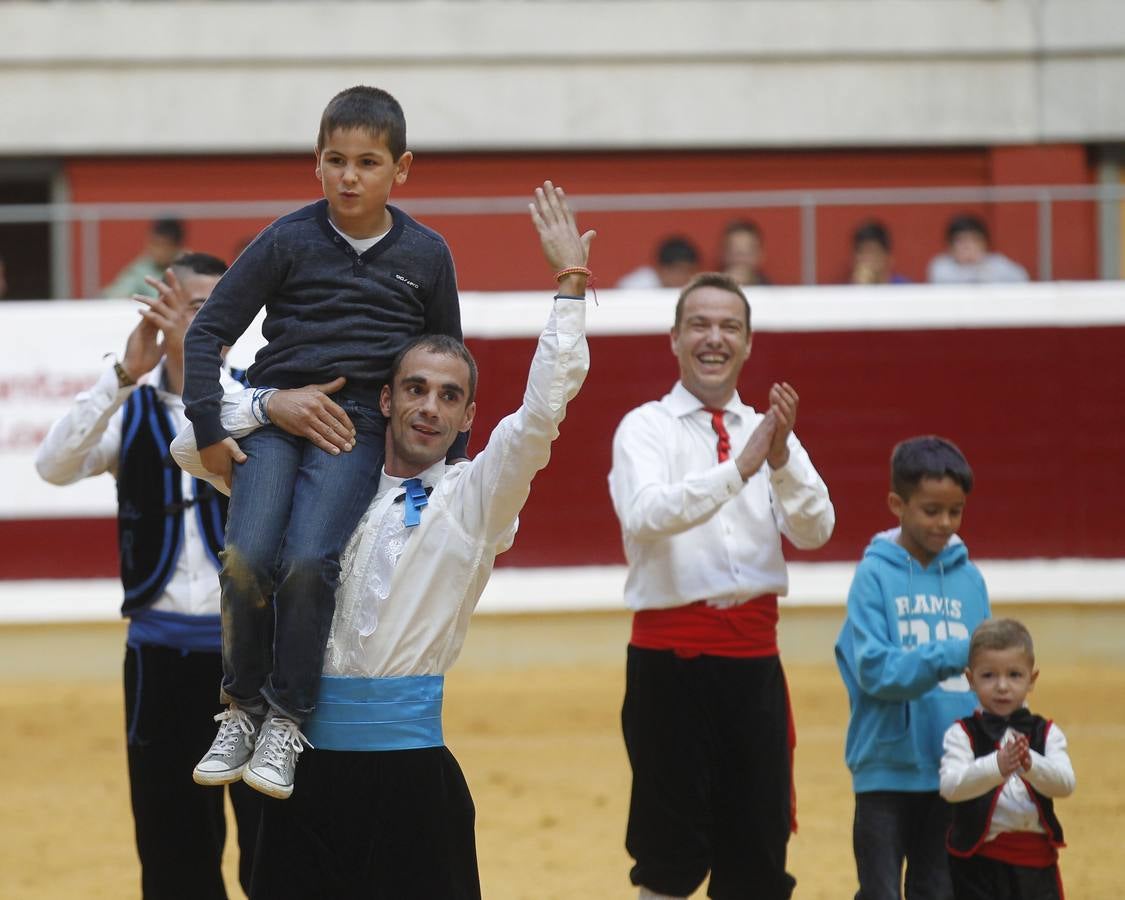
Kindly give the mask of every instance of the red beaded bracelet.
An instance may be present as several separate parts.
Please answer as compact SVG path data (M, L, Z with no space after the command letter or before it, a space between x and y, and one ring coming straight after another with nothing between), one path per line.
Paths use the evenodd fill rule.
M572 266L560 270L555 273L556 281L560 281L564 276L572 274L580 274L584 275L589 279L593 279L593 274L591 270L584 266Z

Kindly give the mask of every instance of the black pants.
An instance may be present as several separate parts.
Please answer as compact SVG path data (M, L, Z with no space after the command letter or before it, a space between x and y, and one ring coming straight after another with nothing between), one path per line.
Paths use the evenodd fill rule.
M481 900L476 854L473 801L459 765L446 747L413 750L368 752L305 750L298 763L294 792L288 800L266 800L250 897L257 900Z
M905 897L909 900L951 900L953 893L944 841L950 824L951 807L935 792L886 792L857 793L853 829L853 845L860 888L854 900L899 900L903 895L903 868L905 863Z
M949 860L955 900L1063 900L1063 891L1057 864L1039 869L1010 864L980 856L961 858L950 855Z
M213 740L216 727L212 717L222 709L217 696L222 674L220 653L183 653L170 647L127 647L124 665L124 684L129 778L137 847L142 869L142 892L145 900L227 900L220 867L226 832L222 788L199 786L192 781L192 771ZM248 890L261 806L261 795L239 783L229 786L237 823L240 852L239 878L243 888Z
M791 772L788 742L788 701L782 668L778 657L745 659L705 656L683 659L671 652L628 647L626 693L622 714L623 732L633 774L626 847L635 861L630 880L657 892L681 897L691 894L709 874L708 897L788 900L796 881L785 870L791 815Z

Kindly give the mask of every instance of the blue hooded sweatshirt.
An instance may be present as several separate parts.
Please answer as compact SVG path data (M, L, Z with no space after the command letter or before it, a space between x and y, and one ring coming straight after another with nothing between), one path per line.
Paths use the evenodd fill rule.
M876 791L937 791L943 734L955 720L972 714L978 703L964 676L971 633L990 614L986 586L960 538L954 535L936 558L925 568L897 542L898 528L874 536L853 578L847 602L847 615L835 647L836 660L849 695L851 712L844 755L857 793Z

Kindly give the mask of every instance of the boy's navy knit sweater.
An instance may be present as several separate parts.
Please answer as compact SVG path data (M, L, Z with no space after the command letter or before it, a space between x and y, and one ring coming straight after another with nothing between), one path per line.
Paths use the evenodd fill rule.
M377 408L379 389L386 382L394 356L412 338L424 333L439 333L462 339L454 263L443 237L389 205L394 224L387 235L360 257L329 222L327 201L321 200L273 222L251 243L221 279L189 327L184 343L185 375L183 394L187 416L193 423L199 448L210 446L228 436L220 421L220 348L234 344L264 305L267 311L262 331L267 341L247 373L251 386L295 388L344 376L348 381L340 396Z

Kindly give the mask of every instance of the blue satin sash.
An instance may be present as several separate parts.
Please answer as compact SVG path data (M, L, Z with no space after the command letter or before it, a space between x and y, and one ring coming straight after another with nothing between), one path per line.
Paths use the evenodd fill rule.
M316 710L302 726L302 731L313 747L319 750L357 751L379 751L430 748L444 746L441 717L444 675L423 675L377 678L322 676Z

